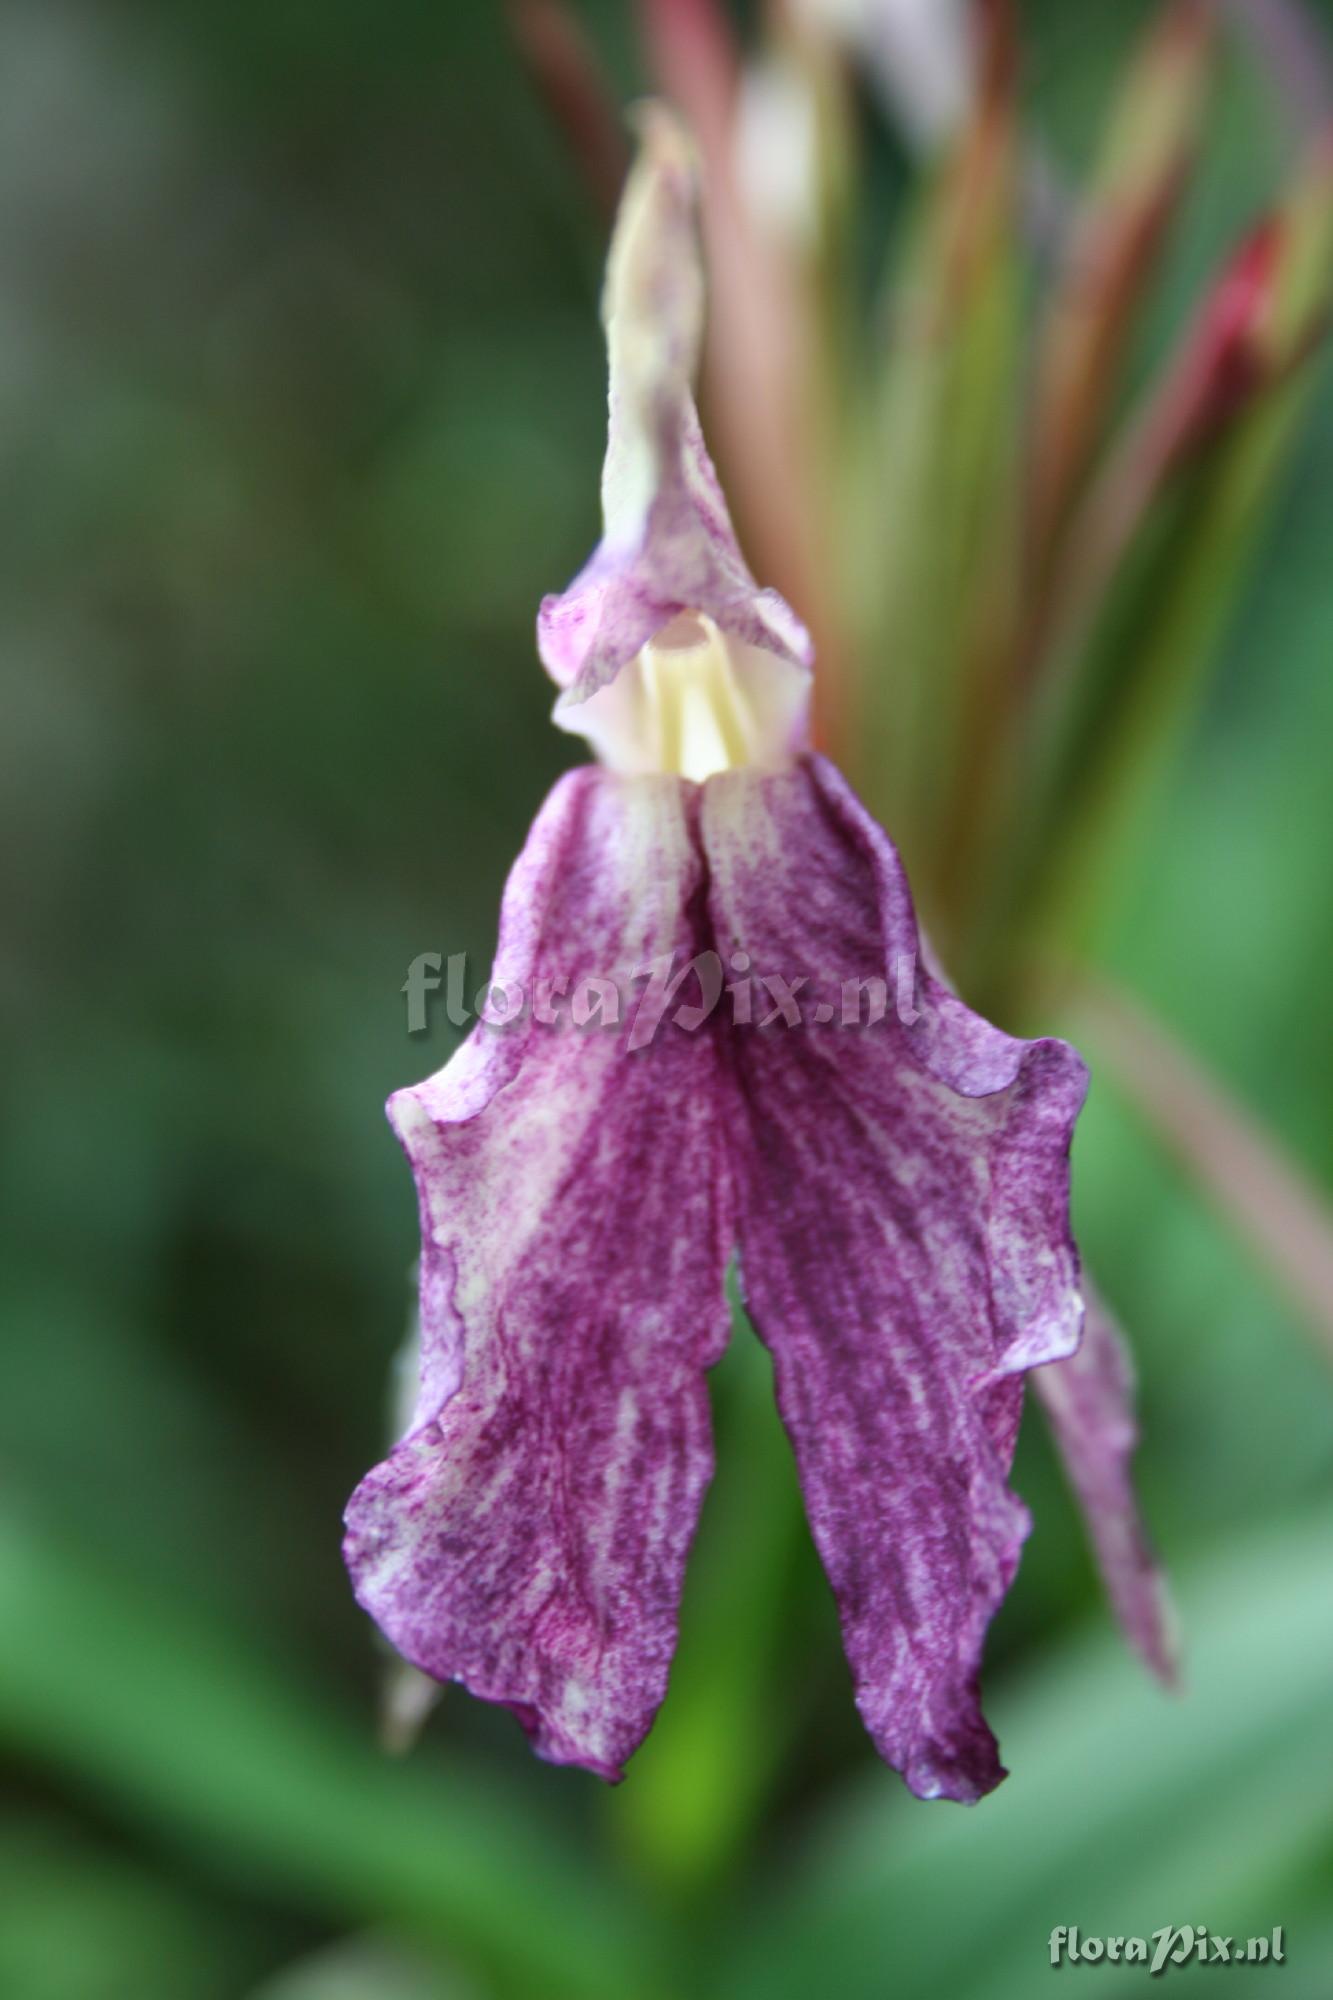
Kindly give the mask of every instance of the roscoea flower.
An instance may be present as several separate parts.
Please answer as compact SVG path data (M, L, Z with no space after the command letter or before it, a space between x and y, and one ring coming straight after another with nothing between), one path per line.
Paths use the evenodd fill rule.
M481 1023L444 1069L389 1104L418 1185L422 1230L420 1387L409 1431L351 1498L346 1553L359 1599L407 1661L516 1712L541 1755L613 1778L648 1730L665 1692L686 1555L713 1462L705 1378L729 1334L724 1278L735 1254L748 1313L769 1348L814 1536L837 1599L859 1709L879 1750L919 1795L975 1800L1004 1775L977 1694L985 1628L1012 1579L1029 1518L1007 1483L1027 1370L1073 1353L1083 1316L1068 1218L1068 1146L1086 1084L1080 1057L1060 1040L1016 1041L968 1010L925 961L897 852L830 765L805 746L810 643L789 606L749 576L703 442L691 392L703 308L688 148L665 112L650 110L612 245L605 304L611 380L602 544L568 591L542 604L538 647L560 690L555 719L589 739L600 760L566 774L540 811L506 890L493 984L525 1005L503 1031ZM615 1003L638 979L657 995L651 1033ZM602 996L602 1024L580 1030L561 1003L584 987ZM854 1018L813 997L831 979L857 1002ZM1065 1428L1100 1422L1090 1393Z

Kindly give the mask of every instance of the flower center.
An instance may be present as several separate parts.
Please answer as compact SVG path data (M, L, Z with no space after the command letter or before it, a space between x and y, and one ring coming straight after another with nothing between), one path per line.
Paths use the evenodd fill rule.
M585 736L608 768L627 774L666 773L699 783L716 774L739 767L784 768L803 746L807 675L775 656L729 637L704 613L684 610L658 631L610 685L578 706L556 714L559 725Z
M754 719L746 715L725 642L715 626L694 613L682 613L655 636L634 664L641 676L657 744L659 769L700 782L712 775L748 762Z

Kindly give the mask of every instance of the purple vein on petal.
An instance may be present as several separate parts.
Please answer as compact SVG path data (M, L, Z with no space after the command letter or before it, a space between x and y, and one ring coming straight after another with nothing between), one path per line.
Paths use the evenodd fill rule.
M1062 1042L1016 1042L971 1013L922 966L910 895L893 847L829 765L809 759L784 776L730 773L705 786L702 823L716 948L747 951L754 964L894 981L902 957L917 969L912 1025L890 1012L875 1027L735 1032L724 1039L736 1101L729 1120L737 1189L741 1277L748 1310L773 1355L780 1411L794 1446L813 1533L837 1599L860 1712L878 1748L920 1796L976 1800L1004 1776L976 1685L985 1628L1010 1584L1030 1522L1007 1480L1021 1404L1021 1369L1071 1352L1081 1323L1077 1259L1068 1231L1068 1142L1086 1085L1082 1061Z
M423 1232L421 1387L408 1436L362 1483L349 1504L346 1555L360 1601L410 1663L514 1710L543 1756L615 1777L650 1725L665 1690L685 1558L713 1461L704 1371L721 1353L729 1325L723 1282L732 1236L718 1115L714 1040L667 1027L648 1050L628 1050L629 1022L613 1029L540 1026L529 1018L510 1031L479 1026L444 1071L393 1098L390 1112L418 1182ZM586 766L561 781L537 820L506 891L495 977L535 984L620 973L672 950L693 956L700 866L689 822L696 795L675 779L623 780Z

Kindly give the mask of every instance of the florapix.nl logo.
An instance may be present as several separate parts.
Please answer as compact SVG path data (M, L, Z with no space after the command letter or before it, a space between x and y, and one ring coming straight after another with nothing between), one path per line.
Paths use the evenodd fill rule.
M1284 1928L1276 1925L1270 1933L1241 1939L1228 1934L1214 1933L1202 1924L1163 1925L1146 1937L1134 1935L1084 1936L1076 1926L1056 1926L1049 1935L1049 1962L1053 1968L1065 1965L1140 1964L1149 1976L1161 1976L1169 1970L1198 1965L1239 1964L1281 1964L1285 1962Z
M551 1030L624 1033L627 1050L646 1048L667 1025L693 1034L715 1019L739 1028L776 1029L875 1028L892 1013L909 1028L919 1018L916 956L901 953L893 964L892 996L888 979L874 975L758 967L743 949L725 960L711 948L688 958L676 953L664 954L625 971L589 971L567 975L544 971L517 978L497 971L470 994L467 953L423 952L410 961L402 987L409 1035L427 1032L433 1007L440 1007L450 1025L461 1030L478 1023L496 1031L510 1031L526 1022Z

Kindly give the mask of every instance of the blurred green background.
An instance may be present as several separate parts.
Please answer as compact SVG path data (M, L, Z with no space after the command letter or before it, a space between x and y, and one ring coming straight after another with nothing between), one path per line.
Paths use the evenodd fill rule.
M462 2000L462 1996L1027 1995L1042 1989L1055 1924L1104 1935L1197 1921L1226 1934L1287 1927L1286 1967L1187 1973L1193 1991L1279 1986L1289 2000L1333 1989L1333 1383L1308 1329L1100 1080L1076 1145L1076 1216L1087 1255L1136 1340L1145 1417L1140 1482L1186 1621L1187 1692L1175 1701L1151 1687L1112 1629L1049 1445L1030 1421L1015 1478L1038 1523L989 1653L988 1706L1013 1778L976 1811L915 1805L864 1744L755 1345L743 1334L716 1378L720 1464L686 1598L680 1662L663 1718L620 1791L533 1762L513 1721L450 1693L406 1762L375 1747L379 1657L340 1568L339 1511L384 1438L387 1370L404 1325L416 1210L380 1103L449 1053L448 1026L408 1040L399 986L415 953L468 950L484 971L503 877L547 784L578 747L552 730L531 636L537 598L569 577L594 539L605 386L596 308L603 235L509 47L500 10L431 0L202 0L93 6L14 0L0 8L0 643L5 1037L0 1465L0 1734L11 1780L0 1815L0 1997L17 2000ZM1333 380L1326 376L1212 690L1107 947L1107 966L1199 1050L1325 1186L1333 1184L1333 581L1328 562ZM1262 75L1233 55L1159 302L1163 326L1263 200L1288 157L1283 115ZM1086 162L1114 60L1147 10L1120 0L1023 0L1028 100L1060 161ZM624 93L644 88L628 9L583 7ZM1065 1969L1104 1994L1136 1989L1141 1970Z

